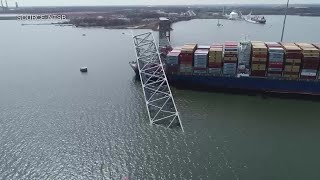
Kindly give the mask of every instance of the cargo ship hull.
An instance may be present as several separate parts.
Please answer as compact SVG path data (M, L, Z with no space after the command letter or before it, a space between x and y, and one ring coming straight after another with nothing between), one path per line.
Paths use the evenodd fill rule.
M250 92L257 93L269 93L284 94L301 95L305 95L320 96L320 83L316 81L300 81L298 80L294 81L290 80L270 79L263 78L243 77L228 77L200 75L188 75L172 74L168 74L167 77L169 81L170 85L183 88L214 91L232 92L239 93L246 93Z

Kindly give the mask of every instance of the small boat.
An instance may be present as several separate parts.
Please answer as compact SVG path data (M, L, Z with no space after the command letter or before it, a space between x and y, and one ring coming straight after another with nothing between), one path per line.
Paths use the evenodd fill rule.
M266 24L266 20L264 16L263 17L257 16L251 17L252 15L252 11L251 13L247 15L244 19L246 19L244 20L251 23L262 24Z
M86 36L86 34L82 34L82 36Z
M82 67L81 66L80 71L84 73L84 72L88 72L87 67Z
M217 25L218 27L223 26L222 23L221 25L219 20L221 19L218 19L218 24Z
M264 16L262 17L256 16L252 18L251 19L251 20L256 22L260 24L265 24L266 22L266 20Z

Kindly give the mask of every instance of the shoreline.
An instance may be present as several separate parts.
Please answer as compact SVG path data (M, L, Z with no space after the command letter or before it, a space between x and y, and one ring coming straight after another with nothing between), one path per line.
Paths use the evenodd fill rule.
M95 28L114 29L150 29L154 31L158 31L158 21L154 20L149 22L134 24L130 24L113 26L109 26L99 25L97 25L96 21L91 24L87 23L81 24L82 23L78 24L72 19L70 20L65 22L47 23L39 21L38 22L34 21L34 23L24 23L20 24L23 26L28 25L45 25L66 26L72 26L78 28ZM179 18L172 20L172 24L174 24L180 22L193 20L198 19L223 19L227 20L227 18L219 16L215 16L217 17L201 17L183 18L179 19ZM3 20L17 20L17 16L1 16L1 13L0 16L0 21ZM320 15L315 15L317 16L311 15L305 15L301 17L320 17ZM284 16L282 15L278 15L276 14L272 16ZM288 15L291 16L302 16L300 15ZM27 22L33 22L31 21L24 21Z

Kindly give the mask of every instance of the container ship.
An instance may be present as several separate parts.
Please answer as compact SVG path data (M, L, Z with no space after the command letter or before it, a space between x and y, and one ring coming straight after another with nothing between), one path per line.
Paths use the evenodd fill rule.
M251 92L266 93L308 95L320 96L320 79L319 75L320 55L320 44L298 43L260 42L262 41L243 41L241 42L226 42L223 44L213 44L210 46L204 46L193 43L188 44L168 50L162 49L163 58L163 62L168 80L171 86L228 92L242 92L247 93Z
M251 13L244 17L244 20L251 23L266 24L266 20L264 16L260 17L262 16L256 16L252 17L252 11Z

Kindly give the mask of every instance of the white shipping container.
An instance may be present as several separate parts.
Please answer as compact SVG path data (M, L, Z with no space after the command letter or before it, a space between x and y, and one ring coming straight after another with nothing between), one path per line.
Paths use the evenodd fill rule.
M268 77L282 77L282 74L267 74Z
M207 66L203 65L196 65L193 67L198 68L207 68Z
M268 68L268 71L278 72L282 72L283 71L282 68Z
M301 72L302 77L303 76L307 76L316 77L317 75L317 73Z
M199 73L203 74L207 73L207 70L194 70L194 73Z
M211 73L221 73L222 69L220 68L208 68L208 72Z
M236 67L237 65L237 63L223 63L223 67Z
M302 71L300 72L305 73L317 73L317 70L309 69L302 69Z
M301 75L303 76L307 76L316 77L317 75L317 70L308 69L304 69L301 71Z
M191 68L180 68L180 72L183 72L190 73L194 70Z
M245 65L239 65L238 68L239 70L243 70L247 68L246 67Z
M198 45L198 49L210 49L210 46L202 45Z
M284 53L284 49L282 48L269 48L269 52L282 53Z

